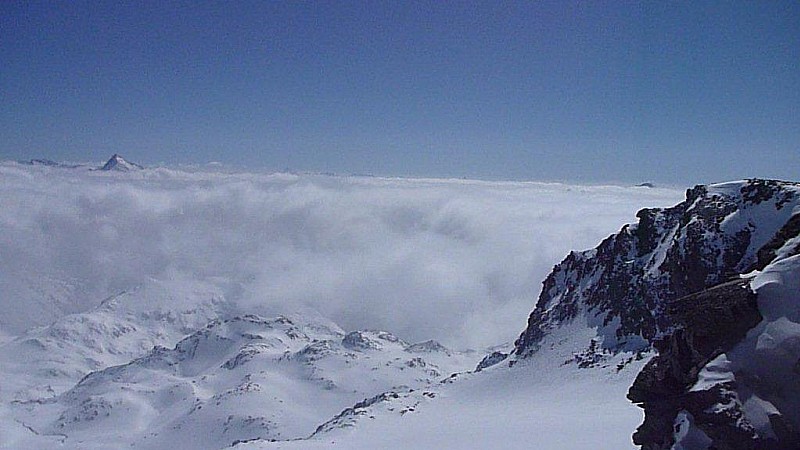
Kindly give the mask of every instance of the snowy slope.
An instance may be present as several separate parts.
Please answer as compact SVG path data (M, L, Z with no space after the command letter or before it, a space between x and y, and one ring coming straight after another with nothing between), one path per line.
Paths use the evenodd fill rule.
M585 355L584 349L595 335L592 329L573 323L546 337L542 344L548 348L512 366L501 364L477 373L460 374L423 389L390 391L346 410L322 426L308 440L288 442L269 442L262 440L236 445L235 449L299 449L332 448L363 449L388 448L440 449L481 449L492 448L515 449L632 449L631 432L642 419L642 411L625 399L626 390L647 358L626 353L598 355L591 365L578 366Z
M68 389L89 372L129 361L144 354L156 345L173 345L187 334L203 326L211 320L229 312L232 307L213 286L198 284L190 287L152 280L128 292L121 292L104 300L100 305L86 312L66 315L47 326L35 328L0 346L0 364L5 375L0 383L0 399L23 401L51 397Z
M69 391L54 397L27 402L14 402L11 407L14 419L39 434L16 435L10 444L28 446L45 436L62 442L66 448L102 448L108 442L125 442L136 448L221 448L238 441L256 438L275 439L293 439L307 437L320 424L345 407L365 397L399 386L421 387L435 382L452 371L475 367L479 354L454 352L434 342L411 345L386 332L366 331L345 333L335 324L320 318L309 320L302 317L266 319L251 314L215 321L180 341L173 349L158 346L145 355L126 364L90 373Z

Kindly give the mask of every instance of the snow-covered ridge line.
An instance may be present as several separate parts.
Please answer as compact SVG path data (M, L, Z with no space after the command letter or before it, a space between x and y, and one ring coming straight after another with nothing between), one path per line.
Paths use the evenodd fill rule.
M732 449L771 448L796 448L800 443L800 419L793 389L800 349L787 344L800 339L798 274L794 262L800 255L800 183L752 179L690 188L685 201L671 208L645 209L636 214L640 222L627 225L592 250L572 253L549 274L527 328L517 341L512 364L546 351L541 342L572 323L583 323L595 331L603 349L611 353L656 348L659 353L638 376L627 396L645 408L647 418L634 435L634 442L649 449L692 449L711 444Z

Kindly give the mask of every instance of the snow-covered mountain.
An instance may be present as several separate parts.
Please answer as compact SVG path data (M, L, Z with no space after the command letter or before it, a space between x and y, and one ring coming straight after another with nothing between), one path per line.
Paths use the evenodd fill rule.
M524 355L536 349L542 337L565 322L578 319L598 328L603 347L614 350L624 348L638 350L648 348L652 340L673 329L669 314L664 313L665 306L670 301L721 283L741 273L764 267L775 255L796 250L797 242L788 239L797 233L797 209L800 204L800 185L769 180L748 180L697 187L687 190L685 201L671 208L640 210L637 215L639 223L627 225L592 250L570 253L545 280L536 307L529 317L528 326L516 342L515 354Z
M339 444L349 448L370 448L403 436L413 448L529 448L628 448L634 443L646 449L793 449L798 448L798 399L800 348L800 259L800 185L761 179L690 188L686 201L672 208L642 210L638 224L628 225L593 250L570 254L546 279L540 300L510 357L495 351L481 362L479 373L457 376L423 392L390 391L357 404L320 427L310 442L283 444L253 442L244 448L327 448ZM645 410L646 420L634 431L641 421L622 397L626 396ZM439 416L457 417L457 423Z
M800 250L800 184L758 179L697 187L687 191L686 200L672 208L641 210L638 224L627 225L592 250L572 253L546 278L539 300L513 350L517 360L542 350L543 339L551 334L559 334L565 325L576 322L598 330L589 352L645 351L654 346L660 354L645 367L630 390L629 397L644 407L647 418L634 436L634 442L648 449L701 448L712 444L721 448L796 448L800 440L800 419L796 412L800 331L797 312L800 305L800 293L794 280L800 279L796 261ZM740 276L763 270L751 283Z
M56 309L36 322L29 312L15 312L5 327L13 333L0 342L0 447L7 448L366 448L522 448L621 449L639 445L646 449L742 448L798 448L800 377L796 369L800 355L800 184L767 180L748 180L690 188L684 201L674 207L640 210L638 223L627 225L591 250L571 253L548 275L527 326L514 344L495 346L482 352L454 351L432 340L412 344L386 331L346 331L328 319L309 313L267 316L258 301L234 302L225 296L241 294L242 287L204 266L208 279L170 273L100 301L81 299L77 312L61 297L85 297L88 288L50 288L37 297L27 288L18 291L40 300L30 310L46 313L49 302ZM19 332L26 320L47 325ZM470 330L480 334L482 325L472 320ZM165 212L171 203L154 195ZM35 278L20 285L37 287ZM174 251L184 259L193 255ZM288 270L286 263L272 270Z
M97 306L85 312L64 315L48 325L31 329L0 347L0 364L6 377L0 388L0 400L26 401L52 397L65 391L90 372L113 365L126 363L142 355L157 345L173 345L180 339L217 318L231 314L232 307L219 290L209 285L198 284L188 288L171 283L152 280L134 289L116 294L104 300Z
M320 318L309 320L301 316L266 319L252 314L216 320L183 339L170 349L160 346L125 364L110 367L88 374L68 391L52 397L12 403L13 415L30 433L20 436L16 445L28 446L38 443L59 444L67 448L102 448L108 442L125 442L135 448L220 448L251 439L280 440L306 438L321 424L346 407L366 397L391 389L423 388L452 372L474 366L478 354L452 351L433 341L416 344L407 343L386 331L355 331L347 333L331 322Z
M59 162L48 159L41 158L37 158L26 161L21 161L22 165L23 164L34 166L39 166L59 168L63 168L74 169L82 166L78 164L74 164L70 163Z

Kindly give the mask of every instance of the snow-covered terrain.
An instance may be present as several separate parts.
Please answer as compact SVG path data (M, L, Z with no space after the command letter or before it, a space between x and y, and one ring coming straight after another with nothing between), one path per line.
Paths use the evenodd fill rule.
M334 324L321 318L289 317L263 318L252 314L216 320L183 339L172 350L159 346L126 364L111 367L91 373L62 395L12 403L14 418L25 430L16 429L23 435L10 439L28 445L32 442L54 445L58 442L68 448L102 448L110 443L125 442L136 448L178 448L211 449L226 447L238 441L256 438L281 440L305 438L318 426L343 408L375 393L410 386L424 387L455 371L474 366L477 356L474 352L463 353L450 350L433 341L410 345L388 332L366 331L346 333ZM31 440L30 429L43 436Z
M477 373L462 374L426 388L412 391L396 390L382 396L373 404L354 408L323 426L307 440L291 442L266 442L262 440L234 446L238 449L295 449L336 448L359 449L388 448L437 449L478 449L493 448L516 449L634 449L630 434L642 420L641 410L624 398L626 390L648 357L624 353L600 356L589 366L579 367L586 344L595 336L594 331L579 325L566 327L548 338L545 345L549 349L510 367L504 363Z
M466 448L632 448L635 441L660 449L690 449L725 443L792 446L797 436L796 367L800 354L799 278L800 187L792 183L753 180L694 187L676 207L639 210L637 223L626 225L591 251L571 252L595 244L644 206L675 204L681 193L670 189L454 180L423 180L210 171L206 168L148 170L114 155L106 171L80 165L2 163L0 173L0 447L7 448ZM538 304L532 306L539 280L545 280Z
M292 439L328 434L316 429L359 401L395 391L426 399L451 383L439 383L453 373L473 370L484 355L494 350L508 351L541 279L556 260L572 247L587 247L630 218L641 205L671 204L681 193L669 189L456 180L426 180L222 172L205 169L143 169L114 157L111 162L138 170L101 171L82 165L4 163L0 165L0 266L0 329L4 335L0 351L0 445L9 448L119 448L120 441L146 448L218 448L251 438ZM483 372L510 384L519 375L494 375L494 367ZM621 402L632 424L639 418L637 409Z

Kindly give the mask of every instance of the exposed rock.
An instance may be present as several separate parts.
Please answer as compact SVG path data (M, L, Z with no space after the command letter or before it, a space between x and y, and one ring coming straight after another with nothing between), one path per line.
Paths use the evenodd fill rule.
M437 352L450 353L450 350L445 347L437 341L433 340L430 340L422 342L416 343L409 346L404 350L411 353L424 353Z
M800 239L796 239L800 234L800 214L794 214L786 223L775 235L772 239L757 252L757 260L755 264L750 270L762 270L771 261L777 256L780 251L786 252L783 256L790 256L800 254Z
M649 450L671 449L680 438L680 448L749 449L800 449L795 401L784 397L780 381L764 372L762 361L744 361L742 342L753 348L760 335L750 338L747 332L757 326L769 341L781 339L783 354L793 355L792 339L779 336L788 325L775 325L770 333L762 331L767 321L748 280L738 276L800 253L800 213L800 185L795 183L755 179L707 186L700 185L686 191L686 200L672 208L642 210L637 213L638 223L624 226L592 250L570 253L545 279L540 297L529 318L528 326L515 343L514 358L524 358L537 351L543 339L553 330L575 320L582 320L598 334L585 351L574 354L565 364L573 363L585 368L602 365L606 355L624 350L639 354L654 347L659 354L649 361L629 390L628 397L645 409L645 420L633 436L634 442ZM788 358L788 373L800 364Z
M735 446L737 442L753 444L758 438L742 419L740 408L732 408L714 411L712 407L719 404L723 405L738 401L732 383L721 384L709 390L690 391L703 367L719 355L729 350L744 337L748 330L760 322L762 318L757 306L756 295L749 288L747 280L737 280L670 302L667 312L678 329L666 338L654 342L659 354L648 362L629 390L628 398L645 409L645 420L633 436L634 443L645 449L670 449L673 444L674 423L680 411L686 411L693 416L695 425L716 442L731 441L717 448L757 448L745 446Z
M486 356L480 361L475 370L477 372L500 363L506 359L509 355L509 354L497 351L496 351Z
M348 349L361 351L366 350L376 349L379 347L359 331L354 331L349 333L343 338L342 343L343 346Z
M761 265L789 242L787 237L796 234L800 219L792 218L792 208L798 205L798 184L794 183L758 179L707 186L699 185L687 191L685 201L671 208L642 210L637 213L638 223L624 226L592 250L570 253L547 277L535 308L530 315L527 327L516 341L514 353L522 357L538 349L538 343L551 330L582 315L590 325L597 326L604 347L614 350L626 349L635 351L650 347L652 341L673 330L672 316L663 313L666 304L673 300L722 283L756 265ZM757 253L765 247L763 255Z

